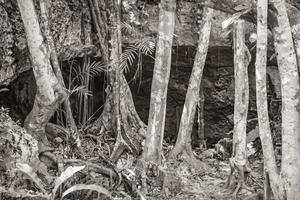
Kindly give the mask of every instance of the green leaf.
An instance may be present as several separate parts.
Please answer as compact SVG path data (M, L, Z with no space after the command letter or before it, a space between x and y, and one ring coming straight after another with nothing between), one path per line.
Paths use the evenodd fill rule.
M84 166L71 166L69 167L63 172L61 174L56 180L55 182L55 186L52 192L53 197L53 199L60 185L66 181L68 179L73 176L76 172L80 171L86 167Z
M92 184L86 185L88 184L77 184L73 186L68 189L63 193L62 198L71 193L75 191L82 190L91 190L96 191L101 194L101 193L104 194L109 197L112 198L111 193L106 189L98 185Z
M40 188L43 193L46 193L46 191L44 187L44 185L40 178L39 178L35 172L32 167L27 164L23 163L18 163L16 164L17 170L18 170L24 173L28 176L29 176L32 181Z

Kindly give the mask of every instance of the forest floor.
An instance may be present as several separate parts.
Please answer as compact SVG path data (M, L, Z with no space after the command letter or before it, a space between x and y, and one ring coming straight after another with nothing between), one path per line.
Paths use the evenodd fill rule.
M44 188L42 196L46 196L47 200L53 192L53 189L59 178L63 180L59 190L55 195L53 199L60 199L64 191L77 184L89 185L93 184L107 189L112 196L114 200L124 200L139 199L132 197L134 185L138 185L137 164L137 158L125 152L121 157L117 164L110 163L108 158L114 143L113 136L109 135L82 135L82 148L74 148L74 144L64 142L63 136L58 136L55 138L49 138L51 145L54 149L53 154L60 155L63 160L58 170L54 168L44 174L40 164L39 167L29 166L27 171L23 169L18 168L19 173L9 173L17 171L14 168L10 169L8 163L4 160L10 161L20 152L14 150L14 147L19 148L19 144L14 144L15 140L12 140L3 133L1 137L4 143L1 146L4 153L0 155L3 162L0 162L0 199L20 199L21 193L27 197L22 199L46 199L40 197L28 197L28 195L41 194L41 187ZM158 178L156 177L147 181L149 187L147 196L139 195L141 200L147 199L152 200L228 200L233 199L233 193L235 185L228 189L224 187L229 174L230 168L228 159L222 160L216 158L213 154L213 148L200 153L194 152L197 157L209 166L209 170L205 171L201 169L192 168L183 160L169 161L165 161L161 169L163 176ZM260 199L256 194L262 192L263 184L263 161L260 153L249 157L251 171L247 178L246 183L254 191L241 190L238 195L238 199L245 200L256 200ZM22 128L14 123L7 114L0 111L0 133L3 128L5 134L6 127L20 135L26 134ZM110 199L91 191L76 191L63 198L64 200L87 199ZM100 169L110 170L117 175L113 178L103 174ZM41 179L42 184L38 187L34 183L39 183L38 176L46 176L48 180ZM172 144L164 144L165 150L165 156L172 147ZM131 183L131 190L124 184L126 181ZM79 168L84 167L79 171L74 171L75 167ZM62 175L66 176L68 169L70 174L64 179ZM25 149L29 143L23 143ZM133 179L127 178L132 175ZM33 147L28 147L31 151Z
M184 162L181 163L174 169L182 184L180 190L175 194L170 192L166 193L165 191L161 190L161 192L153 193L149 199L159 199L182 200L229 200L234 199L233 194L236 184L232 184L230 188L225 187L227 179L229 174L230 168L228 161L222 161L212 158L203 161L210 166L210 172L207 173L205 172L198 173L197 170L190 168L189 165ZM261 199L261 196L263 188L263 164L262 160L254 160L250 165L251 171L247 178L246 183L253 191L250 191L243 189L238 193L237 199L246 200L256 200Z

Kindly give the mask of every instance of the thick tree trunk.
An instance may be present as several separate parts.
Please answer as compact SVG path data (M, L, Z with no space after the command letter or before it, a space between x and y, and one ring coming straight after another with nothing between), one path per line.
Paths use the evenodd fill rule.
M171 55L175 21L176 0L162 0L160 4L159 16L158 35L158 39L156 47L156 53L151 92L150 106L148 123L147 134L144 149L143 155L143 159L147 162L151 162L154 164L159 165L161 162L162 145L164 133L166 106L168 84L170 72L171 62Z
M278 12L277 19L278 23L273 28L274 44L277 55L277 59L281 80L282 102L282 158L281 173L286 191L287 200L299 199L300 195L300 143L300 136L299 131L300 127L299 98L300 91L299 84L299 75L297 65L297 59L295 53L289 20L288 18L284 0L271 0L270 3Z
M211 21L213 14L213 10L209 8L204 8L205 10L203 14L203 23L200 30L198 45L193 67L191 75L183 109L181 119L177 140L175 146L170 155L170 157L175 157L180 153L187 154L184 156L190 157L194 157L193 154L191 144L191 137L194 120L197 104L199 100L199 94L202 76L206 58L210 37L211 25Z
M129 86L122 71L116 71L117 64L120 60L121 50L121 38L119 17L115 15L119 13L114 13L115 17L111 16L110 19L114 26L109 33L107 25L106 13L103 13L103 7L110 7L109 9L116 9L111 7L111 4L108 6L103 1L91 0L89 2L94 23L96 27L97 33L99 39L103 62L109 64L111 63L116 66L112 66L108 74L108 86L106 90L107 94L103 112L93 125L95 127L99 127L102 134L105 131L112 131L116 133L117 137L115 148L111 157L113 161L117 161L118 158L126 148L136 154L140 154L141 150L141 144L142 140L145 135L145 131L146 125L141 120L136 111ZM105 38L108 33L111 39L110 41L111 49L109 49L109 45Z
M285 199L285 195L283 186L276 163L275 159L275 155L273 147L272 137L269 122L268 110L267 93L266 79L267 49L267 26L268 4L268 0L257 0L257 36L256 65L256 94L257 108L259 128L259 132L263 151L266 175L269 178L272 191L276 200L281 200Z
M45 127L48 122L59 105L64 99L66 95L58 81L53 71L50 63L49 58L45 44L43 43L43 39L39 25L33 2L32 0L18 0L18 4L24 25L27 38L28 47L30 52L33 70L36 81L37 87L37 91L32 111L30 113L27 117L24 123L25 128L29 133L33 134L36 139L40 142L47 143L47 139L45 133Z
M244 20L238 19L234 24L234 32L233 36L234 42L234 60L235 82L235 89L234 112L234 122L233 145L233 152L231 160L230 158L231 171L228 179L227 186L230 184L232 176L233 171L236 170L238 171L238 184L234 193L235 199L238 192L241 187L246 187L245 184L244 175L246 167L247 160L246 143L246 130L248 109L249 97L248 72L248 65L251 58L250 53L247 48L245 44L245 24Z

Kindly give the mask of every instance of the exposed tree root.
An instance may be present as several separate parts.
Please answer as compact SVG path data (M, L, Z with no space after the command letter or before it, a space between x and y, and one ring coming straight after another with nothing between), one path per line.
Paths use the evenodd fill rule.
M126 80L122 73L120 81L120 106L121 134L117 135L116 143L111 157L112 161L117 161L124 150L128 150L136 155L140 155L142 148L142 141L145 135L146 129L146 125L142 122L135 109L130 89ZM104 110L100 117L96 120L92 127L99 131L97 134L102 134L106 132L115 132L112 121L114 121L115 117L113 113L113 100L112 93L108 87L107 92L106 102L104 108Z
M47 137L55 138L60 137L64 137L61 139L68 139L70 136L70 132L65 128L59 125L51 123L47 123L46 128L45 126L45 131L47 135Z
M169 156L169 160L185 161L191 168L195 169L195 170L200 173L207 172L211 171L208 169L210 169L208 165L200 160L196 158L192 150L192 148L190 142L186 141L185 145L184 145L180 148L174 148L171 152Z
M238 176L237 183L237 185L234 190L233 195L233 199L237 199L237 195L238 193L241 189L245 189L249 191L252 191L252 189L247 186L245 182L245 180L250 172L249 167L248 169L247 165L238 165L234 160L234 158L231 158L230 161L230 173L226 182L225 187L228 188L231 186L232 186L232 181L235 177L234 172L237 172Z

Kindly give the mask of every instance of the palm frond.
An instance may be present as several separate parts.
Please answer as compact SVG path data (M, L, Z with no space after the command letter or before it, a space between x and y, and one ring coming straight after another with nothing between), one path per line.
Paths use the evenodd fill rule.
M136 57L139 57L139 54L147 55L147 56L151 55L154 51L154 47L155 47L153 38L149 38L142 40L138 41L135 43L128 46L124 51L121 56L120 66L121 70L123 70L126 72L130 71L129 70L129 66L133 64Z
M73 68L73 73L75 74L71 82L72 83L74 83L77 79L81 84L84 80L85 75L89 75L90 78L95 78L93 77L97 76L103 72L105 72L107 68L107 64L106 66L103 62L97 62L95 61L91 63L88 60L87 64L84 64L82 68L78 67L79 68Z
M103 72L105 72L107 68L107 64L106 66L103 62L94 62L90 64L89 69L89 74L91 78L92 78L102 73Z
M140 35L141 37L141 33L134 27L128 23L126 22L121 22L121 31L122 31L127 34L132 36L136 36Z

